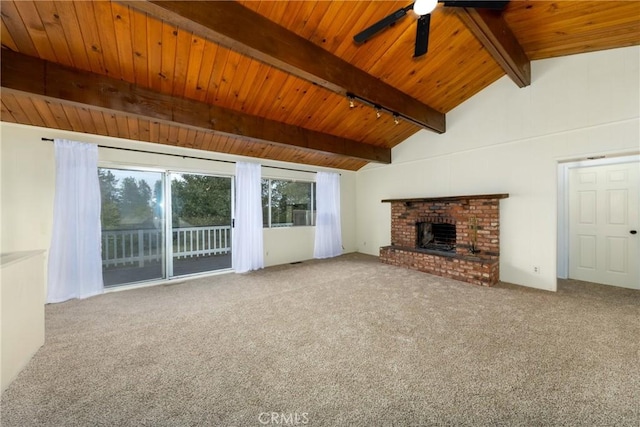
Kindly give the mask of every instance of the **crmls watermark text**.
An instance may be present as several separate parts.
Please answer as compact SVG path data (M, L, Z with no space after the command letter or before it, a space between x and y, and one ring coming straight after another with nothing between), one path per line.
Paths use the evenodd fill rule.
M297 412L290 413L268 412L261 412L258 417L259 422L264 425L304 425L309 423L308 413L304 412L299 413Z

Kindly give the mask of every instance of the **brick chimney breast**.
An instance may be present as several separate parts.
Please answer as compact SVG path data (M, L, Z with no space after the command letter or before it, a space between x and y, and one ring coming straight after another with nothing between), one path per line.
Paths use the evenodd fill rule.
M457 196L413 199L391 199L381 201L391 203L391 245L380 248L380 260L385 263L484 286L491 286L499 281L499 212L500 200L508 197L508 194L491 194L487 195ZM439 224L455 225L455 228L444 226Z

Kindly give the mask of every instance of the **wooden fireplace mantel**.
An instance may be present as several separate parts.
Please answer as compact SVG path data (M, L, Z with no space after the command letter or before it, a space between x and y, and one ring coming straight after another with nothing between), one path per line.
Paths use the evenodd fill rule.
M459 196L446 196L442 197L422 198L389 199L385 199L380 202L387 203L402 202L406 203L419 202L457 202L466 200L489 199L503 199L509 197L509 193L502 193L498 194L471 195Z

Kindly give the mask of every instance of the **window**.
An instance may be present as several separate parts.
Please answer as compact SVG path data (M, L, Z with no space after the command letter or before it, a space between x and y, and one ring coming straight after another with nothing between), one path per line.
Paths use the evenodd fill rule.
M268 228L275 227L302 226L311 226L315 225L315 183L272 179L262 179L263 226Z

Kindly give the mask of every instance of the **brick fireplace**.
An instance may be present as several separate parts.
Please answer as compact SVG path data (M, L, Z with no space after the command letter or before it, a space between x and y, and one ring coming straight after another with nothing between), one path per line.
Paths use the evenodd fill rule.
M482 286L492 286L499 281L499 208L500 200L508 197L508 193L484 195L382 200L391 204L391 245L380 248L380 261L389 264L409 268Z

